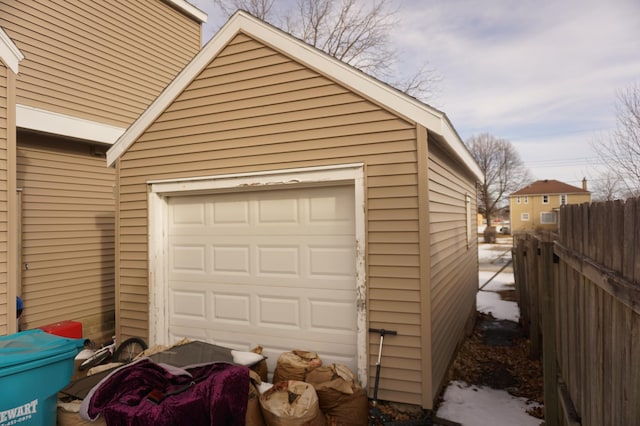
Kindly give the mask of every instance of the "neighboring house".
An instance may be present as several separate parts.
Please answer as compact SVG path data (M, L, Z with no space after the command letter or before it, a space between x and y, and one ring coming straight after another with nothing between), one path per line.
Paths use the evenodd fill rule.
M104 165L106 150L146 108L195 54L201 46L201 23L207 16L182 0L122 0L49 2L0 0L0 224L0 335L16 332L15 297L18 293L24 300L25 307L20 327L31 328L64 320L75 320L83 323L85 335L91 338L109 336L114 332L115 304L114 280L115 172ZM122 240L121 247L132 241Z
M587 190L587 181L583 178L582 189L556 180L539 180L517 191L510 195L511 225L512 232L536 231L541 230L554 231L558 230L559 208L565 204L573 204L590 203L592 194Z
M324 361L350 365L363 383L372 387L380 335L368 331L370 327L396 330L398 335L385 337L379 398L432 407L452 358L474 316L478 266L476 212L476 185L483 175L444 113L423 104L242 11L232 17L107 153L107 161L116 171L116 284L118 336L147 336L152 344L168 344L186 336L245 350L262 344L272 369L283 350L304 349L318 352Z

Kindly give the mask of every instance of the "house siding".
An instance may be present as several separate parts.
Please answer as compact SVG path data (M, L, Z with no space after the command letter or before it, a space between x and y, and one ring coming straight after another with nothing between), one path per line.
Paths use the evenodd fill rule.
M366 197L368 320L371 327L395 329L399 335L385 341L385 365L380 384L379 398L422 405L431 403L422 400L422 347L417 176L416 125L401 118L251 38L241 34L235 38L118 160L118 196L117 263L118 331L122 338L135 335L149 336L148 309L147 180L153 180L362 162L365 166ZM369 364L375 365L379 340L371 337L369 349ZM369 368L371 384L374 378L375 370Z
M457 164L432 139L429 145L429 211L431 234L430 282L431 281L433 380L432 385L435 393L443 384L446 372L458 346L464 338L465 326L475 309L475 302L478 284L477 232L475 211L477 211L475 181L472 177L465 175ZM473 217L466 218L466 195L471 195L471 210ZM471 241L467 242L467 226L469 220L472 226Z
M157 95L199 50L201 40L199 23L178 12L162 1L114 0L97 1L83 0L74 1L52 0L45 2L6 0L0 0L0 24L25 55L17 81L17 103L23 105L125 128L136 119Z
M91 145L43 135L20 133L17 157L17 171L18 187L22 189L22 231L22 290L25 306L22 324L24 328L32 328L63 320L74 320L82 322L85 336L94 339L110 334L114 327L114 203L113 188L115 171L104 166L104 157L96 156Z
M7 190L8 186L7 177L7 165L8 127L8 116L9 100L8 96L9 74L11 72L0 59L0 335L5 335L9 333L9 318L8 314L9 308L9 292L7 272L8 271L7 264L7 228Z

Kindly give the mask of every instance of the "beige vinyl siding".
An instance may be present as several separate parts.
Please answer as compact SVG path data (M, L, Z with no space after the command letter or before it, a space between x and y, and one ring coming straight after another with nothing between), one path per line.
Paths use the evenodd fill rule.
M151 180L360 162L366 163L367 205L367 255L368 317L371 327L397 329L399 336L387 340L379 398L421 404L422 385L419 269L416 133L415 124L402 119L252 39L239 34L229 45L122 156L118 162L119 197L118 240L118 263L119 331L123 336L148 335L148 310L147 181ZM369 348L370 366L375 365L378 343L377 337L372 335ZM376 371L371 369L371 384Z
M99 337L114 327L114 198L113 193L114 171L106 167L104 157L93 155L91 145L21 132L19 139L17 166L18 186L22 188L22 282L25 307L23 328L31 328L63 320L83 321L85 336L92 338Z
M7 168L8 120L8 87L9 79L7 74L11 72L0 59L0 335L6 335L9 331L8 305L7 252L7 239L8 235L7 230Z
M0 24L25 55L17 81L18 89L17 103L117 126L126 127L143 112L146 107L184 66L200 48L200 25L160 0L139 1L135 0L78 1L52 0L45 2L0 0Z
M477 243L477 228L472 231L471 245L467 246L466 194L471 195L471 212L477 212L474 180L470 177L466 177L457 164L430 138L429 151L429 209L431 233L431 273L433 388L435 393L442 386L445 375L456 349L464 337L465 327L470 316L475 311L475 300L478 283ZM475 213L470 223L476 224Z

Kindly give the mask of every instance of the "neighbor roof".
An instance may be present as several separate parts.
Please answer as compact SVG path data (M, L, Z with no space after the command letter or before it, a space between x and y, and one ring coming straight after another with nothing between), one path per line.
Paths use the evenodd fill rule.
M368 97L395 112L422 125L430 131L440 136L455 155L480 182L484 175L444 113L409 96L302 41L285 32L266 23L243 11L237 11L227 22L165 89L140 117L135 121L107 152L107 164L112 167L117 160L208 65L238 33L243 33L279 50L303 64Z
M584 189L567 184L557 180L539 180L511 194L512 196L523 195L535 195L558 194L569 194L582 193L586 194L591 193Z

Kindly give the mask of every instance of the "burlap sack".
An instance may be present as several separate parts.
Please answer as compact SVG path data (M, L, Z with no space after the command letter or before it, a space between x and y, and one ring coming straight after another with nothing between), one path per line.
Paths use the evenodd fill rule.
M307 375L307 382L312 383L318 396L320 409L328 418L330 423L337 425L367 426L369 413L368 398L366 392L355 382L353 373L343 364L333 364L329 366L316 368Z
M277 383L281 381L290 381L288 380L304 381L308 372L322 365L322 361L317 354L318 353L300 350L296 350L289 352L284 352L279 356L274 373L273 383Z
M262 381L264 382L268 381L268 368L266 358L256 364L250 367L250 369L257 373ZM262 355L263 353L263 346L257 346L251 350L251 352Z
M260 404L262 408L262 412L267 426L325 426L326 422L325 417L319 407L318 398L312 385L310 384L298 381L281 381L260 396Z
M261 382L261 379L257 373L250 370L249 396L245 421L245 425L256 426L266 426L262 413L262 410L260 404L260 394L257 387Z

